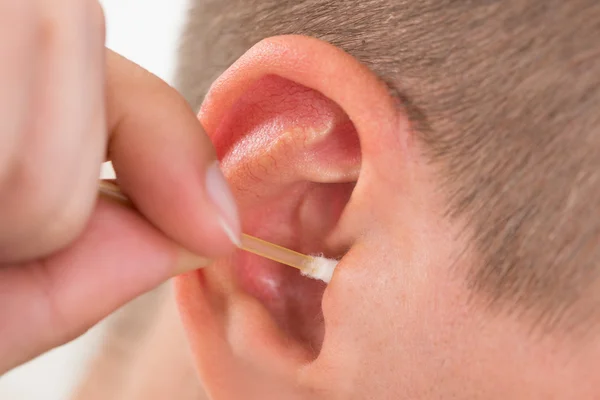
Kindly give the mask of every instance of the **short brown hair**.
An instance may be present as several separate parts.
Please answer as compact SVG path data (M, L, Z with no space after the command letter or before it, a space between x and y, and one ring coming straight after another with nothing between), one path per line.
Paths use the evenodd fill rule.
M384 79L401 100L433 163L438 165L447 196L449 216L467 221L472 243L482 257L482 265L474 269L468 282L494 304L516 305L551 324L566 313L599 276L600 253L600 2L596 0L395 0L296 0L196 0L182 42L178 87L193 106L198 107L211 81L252 45L265 37L284 34L301 34L321 38L347 51Z

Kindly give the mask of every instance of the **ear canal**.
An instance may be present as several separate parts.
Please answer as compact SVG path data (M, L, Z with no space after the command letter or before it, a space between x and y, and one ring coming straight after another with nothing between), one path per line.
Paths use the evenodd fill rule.
M336 259L343 254L346 245L335 241L336 226L350 198L359 175L361 160L360 144L354 125L339 106L318 92L277 76L268 76L261 79L232 106L214 132L209 132L215 144L224 169L239 203L244 232L306 254L320 254ZM281 331L279 335L273 335L272 340L292 341L316 357L322 345L324 330L321 301L326 285L303 276L296 270L242 251L232 259L230 272L236 291L251 300L259 302L268 312L260 314L273 319L262 323L268 327L274 321Z

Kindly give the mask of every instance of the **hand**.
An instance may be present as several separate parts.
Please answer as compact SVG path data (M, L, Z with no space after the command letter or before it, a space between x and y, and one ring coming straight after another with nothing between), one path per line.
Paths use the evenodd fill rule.
M44 351L73 339L124 303L175 275L199 266L185 257L188 251L211 258L228 254L234 247L225 230L236 236L240 231L235 203L219 171L213 147L192 111L175 91L159 79L104 47L104 20L100 4L90 0L0 1L0 194L0 374ZM106 159L112 160L121 187L143 216L118 205L98 200L97 188L101 165Z

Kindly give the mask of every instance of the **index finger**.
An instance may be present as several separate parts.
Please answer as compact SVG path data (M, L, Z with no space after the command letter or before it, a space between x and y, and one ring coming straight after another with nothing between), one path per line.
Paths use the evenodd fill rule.
M147 219L172 239L194 253L210 257L216 257L233 250L233 244L240 235L240 226L235 201L219 169L214 148L192 110L182 97L171 87L155 76L113 52L107 51L107 103L109 135L108 156L114 166L120 187Z

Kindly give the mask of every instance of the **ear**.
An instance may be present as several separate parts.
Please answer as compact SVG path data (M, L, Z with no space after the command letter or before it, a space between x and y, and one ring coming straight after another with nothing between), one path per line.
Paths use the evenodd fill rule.
M315 39L297 36L285 36L264 40L254 47L216 81L205 100L198 116L214 143L239 203L245 232L304 253L322 253L330 257L341 257L365 230L389 218L385 210L386 201L391 206L398 196L398 183L409 173L406 161L408 144L411 140L406 118L400 113L386 86L368 69L343 51ZM300 276L296 270L240 251L230 260L224 260L207 269L180 277L177 282L178 301L200 372L210 394L216 398L256 398L268 387L281 399L311 389L298 384L300 370L320 356L328 317L322 301L326 285ZM337 271L328 292L336 285ZM372 198L384 199L374 205ZM342 259L339 269L347 268Z

